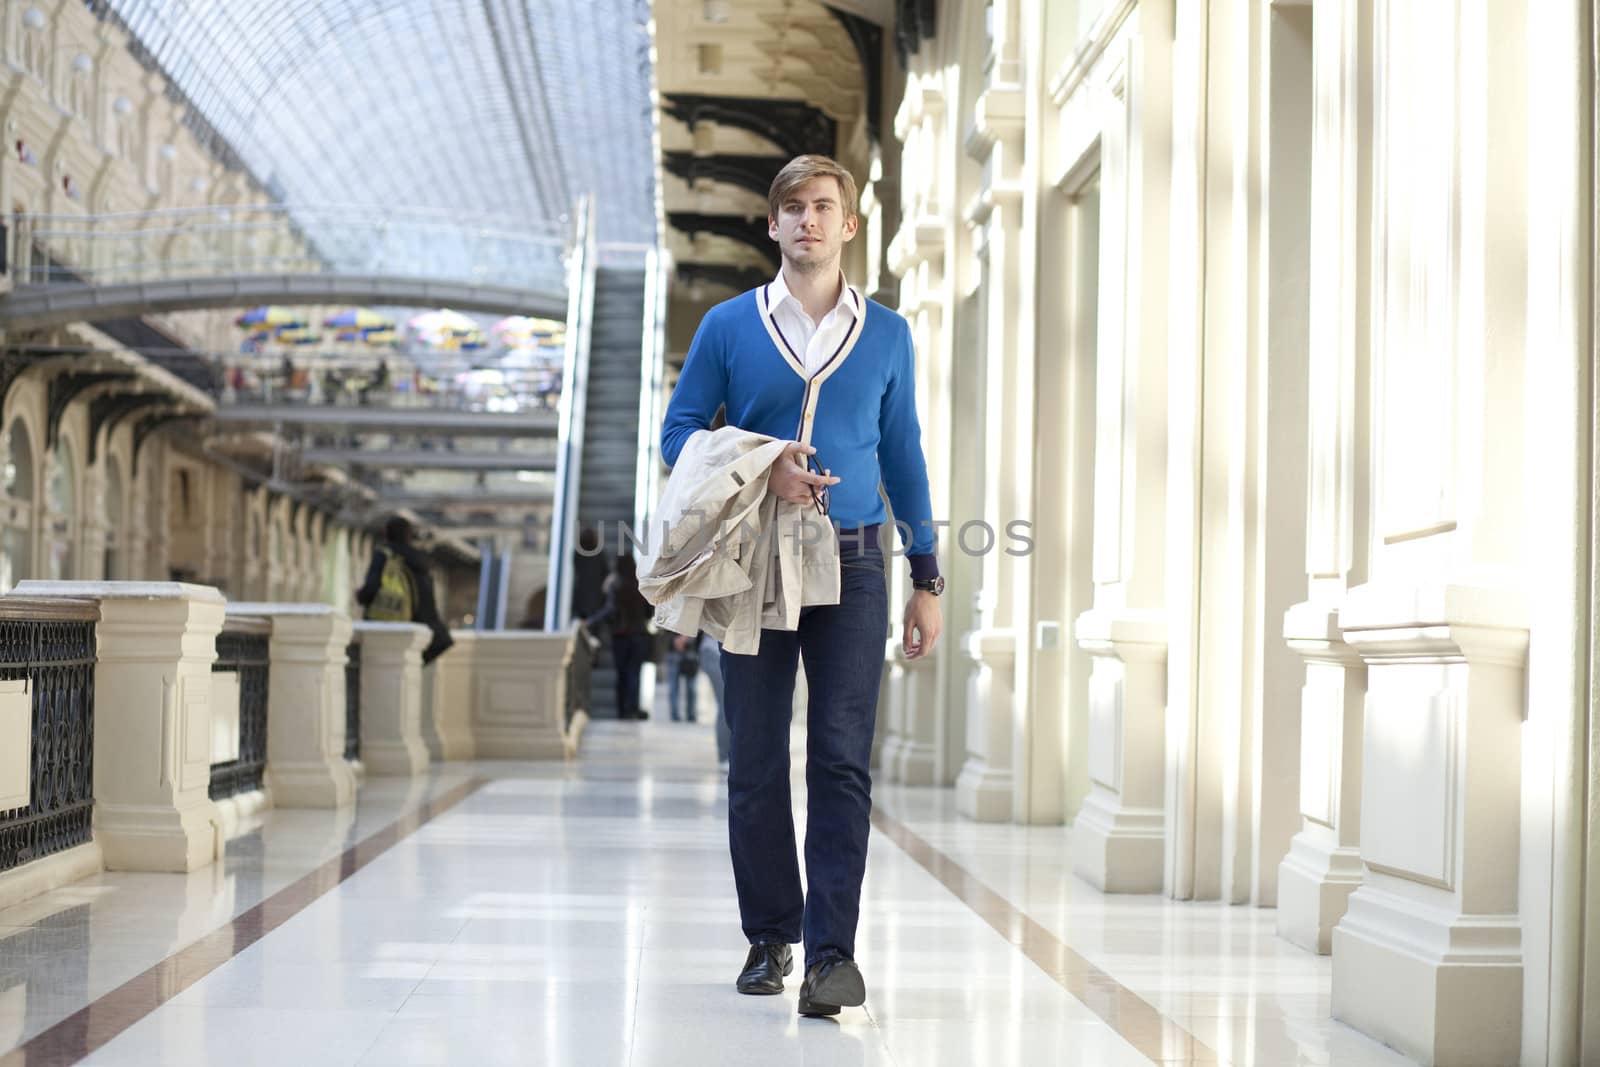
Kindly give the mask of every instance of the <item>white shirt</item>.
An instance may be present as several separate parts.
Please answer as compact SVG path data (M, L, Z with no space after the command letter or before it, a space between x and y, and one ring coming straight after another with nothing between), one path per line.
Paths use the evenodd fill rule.
M788 290L781 269L768 291L769 308L779 331L795 350L801 354L807 373L812 376L824 365L845 340L855 322L857 312L850 289L841 271L840 279L841 287L838 301L818 325L806 312L800 301Z

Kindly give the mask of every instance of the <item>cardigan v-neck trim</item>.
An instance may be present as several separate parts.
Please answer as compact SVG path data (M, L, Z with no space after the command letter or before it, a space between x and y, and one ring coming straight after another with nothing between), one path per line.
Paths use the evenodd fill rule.
M814 375L807 372L802 355L794 348L777 324L770 299L771 282L758 288L759 316L778 354L793 371L810 386L819 385L836 370L850 354L864 329L866 314L865 303L858 290L851 286L845 287L855 311L854 321L836 350Z

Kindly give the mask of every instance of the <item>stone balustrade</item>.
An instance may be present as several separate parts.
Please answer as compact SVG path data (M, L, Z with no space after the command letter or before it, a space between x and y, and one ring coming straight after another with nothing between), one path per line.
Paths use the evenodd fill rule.
M458 632L456 646L425 672L419 658L429 633L417 625L352 621L340 610L317 603L226 602L215 588L184 583L27 581L0 602L0 906L105 869L188 873L222 858L228 841L268 807L350 808L355 800L363 767L372 774L419 775L434 758L562 759L573 635L526 632ZM32 741L41 727L59 741L43 748ZM352 692L361 706L350 716L345 702ZM346 737L350 722L358 724L356 744ZM52 761L50 768L35 767L41 752ZM50 797L37 783L51 781Z
M219 817L211 796L211 667L225 611L223 596L213 588L183 583L24 581L15 589L18 597L66 598L97 603L94 738L94 834L107 869L188 872L220 858L224 848Z

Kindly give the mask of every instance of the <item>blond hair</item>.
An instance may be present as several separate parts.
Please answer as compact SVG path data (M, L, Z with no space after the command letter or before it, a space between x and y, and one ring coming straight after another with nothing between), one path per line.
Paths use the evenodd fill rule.
M831 176L837 181L840 191L842 217L847 219L855 214L857 203L857 187L854 179L848 170L830 157L814 154L797 156L783 166L774 179L769 191L769 210L773 218L779 218L783 201L801 186L814 179Z

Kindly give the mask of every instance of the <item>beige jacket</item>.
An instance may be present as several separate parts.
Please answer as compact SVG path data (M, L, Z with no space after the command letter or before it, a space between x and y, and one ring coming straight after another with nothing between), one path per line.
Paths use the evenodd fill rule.
M766 490L771 467L789 442L732 427L695 432L685 444L669 478L642 547L638 570L640 591L657 609L654 622L663 629L691 636L704 629L733 654L750 655L758 652L762 628L796 630L801 607L839 603L838 536L830 521L812 508L784 502Z

